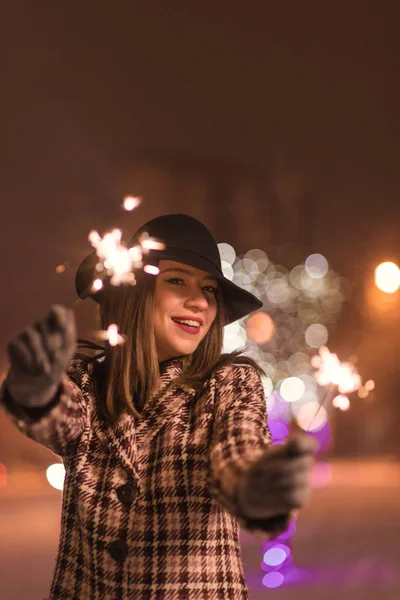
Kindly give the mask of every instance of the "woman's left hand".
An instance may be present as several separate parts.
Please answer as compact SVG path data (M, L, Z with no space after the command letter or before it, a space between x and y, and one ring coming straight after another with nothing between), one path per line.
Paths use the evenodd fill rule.
M284 445L277 445L269 447L261 457L255 461L244 474L239 485L239 504L243 512L250 518L267 518L281 515L302 507L309 499L311 491L311 471L314 460L314 453L318 445L314 437L304 434L295 434L289 438Z

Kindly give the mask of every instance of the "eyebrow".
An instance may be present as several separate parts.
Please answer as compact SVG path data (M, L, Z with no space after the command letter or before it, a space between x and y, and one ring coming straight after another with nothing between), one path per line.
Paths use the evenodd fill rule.
M193 272L183 268L168 268L160 272L162 274L168 272L181 272L188 275L193 275ZM208 279L213 281L216 283L217 283L218 279L210 275L206 275L204 278L204 279Z

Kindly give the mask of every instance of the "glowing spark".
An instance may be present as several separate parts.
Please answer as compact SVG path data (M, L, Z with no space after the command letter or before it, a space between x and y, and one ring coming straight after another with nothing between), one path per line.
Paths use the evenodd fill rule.
M350 405L350 401L348 397L343 395L338 395L333 399L332 404L335 407L343 411L345 411L349 409Z
M56 267L56 273L61 273L65 272L65 265L61 264Z
M165 244L149 237L147 233L142 235L138 245L127 248L122 242L122 233L120 229L115 229L105 234L103 239L96 230L91 232L88 237L89 241L96 250L98 260L95 269L99 274L99 278L93 283L93 290L95 291L101 288L100 284L105 276L110 276L110 284L116 286L123 284L136 285L136 280L133 270L138 269L143 267L143 254L147 253L151 250L160 250L165 248ZM158 274L158 268L151 265L143 269L148 273Z
M132 211L133 210L139 206L141 202L141 198L132 196L126 196L123 201L123 205L124 210L128 211Z
M157 266L153 265L145 265L143 269L146 273L154 275L156 275L159 273L159 269Z
M327 390L320 401L317 409L307 429L310 430L313 423L323 405L327 400L332 398L336 388L339 390L340 394L344 394L358 390L361 386L361 378L352 363L340 362L336 354L331 353L327 347L321 347L319 350L319 355L314 356L311 361L312 365L316 370L314 377L320 386L327 386ZM341 406L338 407L345 411L349 408L344 401L341 401Z
M93 282L92 289L94 291L98 291L103 288L103 283L101 279L97 279Z
M165 244L159 241L149 237L147 233L144 233L140 238L140 244L142 248L146 251L153 250L161 250L165 249Z
M127 336L119 334L118 327L116 324L111 324L106 331L100 331L96 332L96 337L99 339L106 340L112 346L122 345L127 340Z
M319 349L319 356L312 357L312 365L318 370L314 373L314 377L320 386L325 386L331 384L337 386L340 393L348 393L358 390L361 385L361 378L352 363L340 362L336 354L331 353L326 346Z
M126 247L122 245L121 241L122 233L120 229L115 229L101 238L97 232L92 232L89 236L89 240L96 249L96 253L100 260L100 264L107 272L111 277L110 283L113 285L119 285L123 283L135 284L135 277L132 271L133 263L131 254Z
M110 281L111 285L129 284L134 285L136 281L132 268L138 268L142 267L141 254L139 251L135 253L127 249L121 242L122 232L118 229L114 229L102 238L96 231L92 231L89 235L89 241L95 249L99 260L95 268L99 273L103 271L107 275L111 276Z

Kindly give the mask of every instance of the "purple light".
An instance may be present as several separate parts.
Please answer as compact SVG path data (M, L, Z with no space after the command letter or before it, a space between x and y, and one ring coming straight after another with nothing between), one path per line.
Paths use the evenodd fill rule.
M272 440L273 442L280 441L284 439L288 436L289 430L286 424L280 421L276 420L271 420L269 423L269 428L272 436Z
M317 440L318 444L317 453L320 454L326 452L329 448L331 444L332 440L331 435L331 430L329 422L327 422L317 431L312 432L313 437Z
M277 392L272 392L271 396L273 396L274 400L273 407L269 411L269 416L275 419L282 419L285 421L289 421L289 407L288 402L284 401L280 393L276 391Z
M271 548L264 553L263 561L266 565L275 567L282 564L287 558L291 552L287 545L281 544L276 544Z
M280 586L281 586L284 581L284 577L281 573L277 571L272 571L274 572L267 573L264 577L262 581L263 585L268 588L276 588Z
M264 561L267 565L272 566L277 566L283 563L286 558L286 554L285 553L282 549L276 548L272 548L265 553L264 557Z
M294 535L296 531L296 527L294 522L292 521L284 532L277 537L276 539L282 540L286 540L290 538Z

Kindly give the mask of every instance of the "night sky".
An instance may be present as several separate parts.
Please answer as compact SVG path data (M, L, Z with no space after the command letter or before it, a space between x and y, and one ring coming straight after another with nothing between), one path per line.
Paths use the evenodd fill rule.
M256 164L272 175L279 160L304 171L312 181L318 205L314 244L334 265L336 270L350 278L362 293L374 265L384 259L399 260L400 208L399 152L400 148L400 40L398 30L400 11L398 2L345 2L322 6L320 2L281 2L271 8L267 2L33 2L9 0L2 3L0 23L1 64L0 124L1 138L0 182L2 210L0 245L2 265L0 364L5 367L5 347L10 338L47 311L54 301L73 306L76 300L73 284L75 267L90 249L86 236L91 228L105 229L117 219L121 209L117 174L140 154L192 157L206 160ZM132 220L136 226L159 213L146 202ZM77 308L80 327L84 328L91 307ZM55 275L55 266L67 260L69 268L63 276Z

